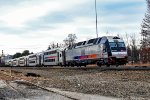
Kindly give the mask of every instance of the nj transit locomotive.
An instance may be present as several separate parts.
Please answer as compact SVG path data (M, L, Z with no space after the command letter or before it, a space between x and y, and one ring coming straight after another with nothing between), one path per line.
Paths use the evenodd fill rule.
M87 41L78 42L72 46L68 46L70 47L64 49L60 48L57 48L49 50L34 54L18 58L9 60L6 63L7 65L12 66L49 66L53 65L70 66L78 66L92 64L97 64L98 66L105 65L109 66L110 65L122 65L127 63L127 52L123 39L119 38L120 37L109 36L105 36L103 37L102 37L91 39Z

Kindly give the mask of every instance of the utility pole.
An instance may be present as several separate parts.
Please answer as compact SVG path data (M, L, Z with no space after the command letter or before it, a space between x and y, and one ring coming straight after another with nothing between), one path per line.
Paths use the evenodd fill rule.
M98 31L97 18L97 4L96 0L95 1L95 8L96 20L96 33L98 39Z

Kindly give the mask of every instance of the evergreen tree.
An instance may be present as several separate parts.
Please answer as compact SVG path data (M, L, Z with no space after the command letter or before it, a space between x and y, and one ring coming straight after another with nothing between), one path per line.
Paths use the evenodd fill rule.
M141 45L142 43L142 48L145 47L150 47L150 0L146 0L147 2L147 12L145 14L145 18L143 19L141 31L142 38Z
M149 61L149 56L150 58L149 54L150 55L149 49L150 51L150 0L146 0L147 4L147 12L145 14L145 18L143 19L141 31L142 38L141 43L140 58L140 60L144 63L150 62Z

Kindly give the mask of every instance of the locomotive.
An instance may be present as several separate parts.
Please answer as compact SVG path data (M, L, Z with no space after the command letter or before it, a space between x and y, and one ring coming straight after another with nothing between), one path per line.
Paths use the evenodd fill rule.
M120 38L116 36L105 36L97 38L96 38L85 41L82 41L75 44L66 48L56 48L48 50L38 53L33 54L26 56L6 61L6 65L11 66L85 66L89 64L97 64L98 66L105 65L109 66L112 65L122 65L127 63L127 52L125 44L122 38Z

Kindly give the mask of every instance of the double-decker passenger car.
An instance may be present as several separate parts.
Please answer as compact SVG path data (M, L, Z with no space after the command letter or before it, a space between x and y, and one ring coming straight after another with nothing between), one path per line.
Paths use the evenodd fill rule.
M18 59L19 58L16 58L12 60L12 66L17 66L15 67L19 66Z
M32 54L27 56L27 66L40 66L40 58L38 54L36 53L37 54Z
M56 49L52 49L44 51L41 55L42 60L41 58L41 64L44 66L57 65L61 65L63 61L62 53L62 49L60 48L54 48Z
M27 57L25 56L18 58L18 66L27 66Z

